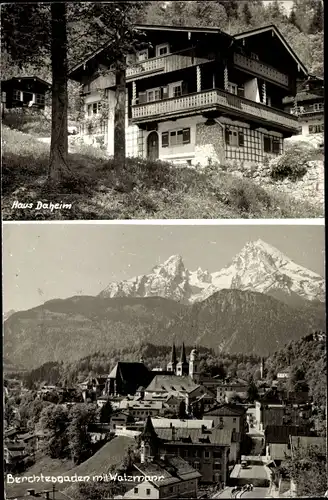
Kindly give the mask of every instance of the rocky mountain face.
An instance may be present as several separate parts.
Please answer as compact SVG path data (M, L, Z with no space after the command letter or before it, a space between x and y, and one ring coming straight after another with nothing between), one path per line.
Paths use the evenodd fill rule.
M234 289L254 291L273 296L291 305L300 305L304 301L325 301L324 281L322 277L313 272L298 265L274 247L260 240L245 244L244 248L234 257L231 264L216 272L210 273L200 268L192 272L185 268L182 258L176 255L171 257L161 265L156 266L149 274L138 276L129 280L111 283L100 293L100 297L142 297L159 296L176 300L185 303L191 303L201 301L222 289Z
M155 266L149 274L136 277L129 280L110 284L97 296L76 296L64 300L55 299L33 309L13 313L4 323L4 357L12 364L26 368L34 368L48 361L74 361L98 351L108 352L110 348L121 348L148 342L157 345L170 345L174 338L191 346L195 342L218 351L254 353L261 355L268 355L290 340L299 338L315 330L325 329L324 280L318 275L296 264L276 249L259 240L247 244L229 265L216 272L210 273L200 268L192 272L186 269L181 256L171 256L164 264Z

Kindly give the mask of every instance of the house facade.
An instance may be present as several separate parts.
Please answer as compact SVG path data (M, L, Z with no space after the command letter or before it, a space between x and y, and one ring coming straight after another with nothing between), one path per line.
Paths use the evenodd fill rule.
M45 107L46 93L51 89L51 85L47 82L35 76L33 77L15 77L1 82L2 99L2 103L6 109L29 107L32 107L38 109L44 109Z
M147 25L137 27L146 33L149 46L128 56L126 75L126 155L197 166L207 164L209 157L212 162L222 164L227 161L259 163L281 153L283 149L283 139L297 133L298 121L296 117L284 111L283 98L296 95L296 80L306 78L307 70L276 28L271 26L243 33L233 37L215 28L190 28ZM83 85L85 119L81 121L80 133L86 142L104 144L110 156L114 152L114 140L115 74L111 70L114 61L109 61L105 46L71 69L69 77Z
M214 426L218 428L231 430L231 431L240 433L245 434L248 432L248 426L246 416L246 410L243 406L239 405L234 405L224 404L208 410L203 416L203 420L213 420Z
M284 100L286 105L285 110L293 115L298 117L299 125L299 133L303 135L310 135L318 133L324 133L324 80L313 76L310 76L307 80L298 82L296 98L289 97Z

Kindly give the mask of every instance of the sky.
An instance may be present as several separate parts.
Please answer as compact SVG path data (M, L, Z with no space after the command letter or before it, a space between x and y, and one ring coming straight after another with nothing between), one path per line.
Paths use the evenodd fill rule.
M76 295L98 295L111 281L119 281L150 272L154 266L175 254L181 255L187 268L192 271L199 267L210 272L217 271L229 263L248 241L260 239L274 246L297 263L315 272L324 276L324 230L323 226L297 225L292 226L280 225L202 225L119 225L89 223L85 224L3 224L3 310L25 310L54 298L65 298Z

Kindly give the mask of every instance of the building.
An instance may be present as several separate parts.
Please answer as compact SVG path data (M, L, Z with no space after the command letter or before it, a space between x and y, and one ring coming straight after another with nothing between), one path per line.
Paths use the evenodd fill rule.
M123 495L114 498L137 498L141 499L150 498L166 499L183 498L197 498L198 484L201 474L182 458L178 456L171 456L163 455L160 451L160 440L152 425L151 419L149 416L140 437L141 442L140 453L140 462L133 463L133 475L141 475L145 477L145 481L140 481L136 483Z
M202 428L210 429L214 427L214 423L213 420L205 420L207 421L196 419L181 419L159 418L153 418L151 419L154 429L164 428L166 429L174 427L176 428L195 429L204 429Z
M296 81L307 78L307 70L276 27L271 25L232 36L215 28L138 25L135 27L146 34L148 47L127 56L126 85L126 155L197 166L207 164L210 157L213 163L223 163L230 161L260 163L283 152L283 139L298 132L298 118L285 112L283 98L296 95ZM113 111L116 101L115 61L109 58L106 44L71 69L69 77L83 85L84 108L85 116L80 125L80 133L86 142L106 145L108 155L113 155L114 141Z
M6 94L3 96L2 103L4 104L6 109L29 107L36 109L44 109L45 105L46 93L51 89L51 85L47 82L35 76L33 77L15 77L1 82L1 91Z
M107 377L103 376L89 376L86 380L79 385L82 392L83 401L86 401L87 399L91 399L91 401L96 401L103 395L106 385Z
M110 424L100 423L96 423L92 424L88 424L87 428L87 432L90 438L92 443L96 443L97 442L106 440L108 438L111 431L111 427Z
M147 416L156 416L161 414L164 410L164 401L142 400L138 400L130 398L124 398L120 403L119 409L126 411L136 419L146 420Z
M241 380L238 379L234 380L226 380L219 383L216 388L217 392L217 402L229 402L232 398L237 397L241 399L246 399L248 394L248 382Z
M203 420L212 420L215 428L228 429L234 432L245 434L248 432L248 428L246 416L246 408L240 405L224 404L213 408L205 412L203 416Z
M297 89L297 93L295 97L287 97L284 101L286 106L284 110L298 117L299 123L299 133L306 135L324 132L324 80L320 78L310 75L308 79L298 82Z
M291 436L306 436L311 434L307 427L297 426L290 426L268 425L265 429L264 434L266 454L267 460L272 460L278 465L281 461L285 460L291 456L291 452L290 439Z
M309 419L312 414L312 408L310 396L307 392L294 392L278 391L277 388L273 388L255 402L255 423L256 427L259 431L263 431L269 425L276 425L280 426L285 425L295 425L300 426L309 425Z
M134 395L140 386L147 386L154 375L148 369L142 362L118 362L107 377L105 392L106 395L114 396L123 395L121 396Z
M184 375L180 376L172 374L173 375L168 375L165 373L158 372L152 380L145 390L145 398L158 396L162 398L166 398L173 395L185 395L189 392L195 389L197 385L190 376Z

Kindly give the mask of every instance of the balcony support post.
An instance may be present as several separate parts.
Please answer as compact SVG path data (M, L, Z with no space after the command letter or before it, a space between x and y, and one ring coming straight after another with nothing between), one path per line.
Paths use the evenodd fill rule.
M197 92L201 92L201 70L200 66L196 66L196 80Z
M225 65L224 72L224 90L227 91L228 89L229 76L228 75L228 69L227 65Z
M136 102L136 96L137 98L136 89L136 82L134 81L132 81L132 104L133 106Z
M262 87L262 101L265 105L267 103L266 88L266 82L263 82Z

